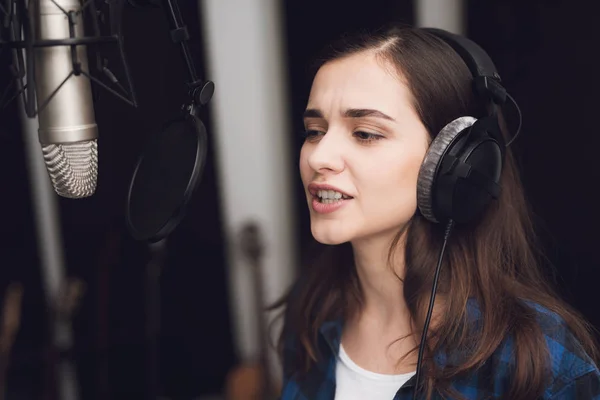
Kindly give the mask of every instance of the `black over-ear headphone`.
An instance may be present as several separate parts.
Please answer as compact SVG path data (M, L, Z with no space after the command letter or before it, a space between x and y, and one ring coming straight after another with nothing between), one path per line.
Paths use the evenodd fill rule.
M462 116L448 123L433 140L421 166L418 178L417 193L418 206L421 213L428 221L444 223L450 220L460 223L466 223L479 216L492 199L497 199L500 193L500 178L502 170L506 145L500 129L497 113L497 106L503 104L508 96L493 62L486 52L474 42L464 37L440 29L427 28L423 29L440 38L448 44L461 56L473 75L473 89L477 97L487 106L488 116L478 119L472 116Z

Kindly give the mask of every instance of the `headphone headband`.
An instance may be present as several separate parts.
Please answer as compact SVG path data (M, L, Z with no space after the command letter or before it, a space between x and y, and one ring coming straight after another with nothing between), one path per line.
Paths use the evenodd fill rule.
M502 86L500 76L492 60L489 56L479 45L465 37L441 29L433 28L425 28L425 30L433 34L441 39L453 48L455 52L459 54L471 72L473 79L474 89L477 94L481 96L486 97L495 104L501 104L505 103L507 96L506 89Z

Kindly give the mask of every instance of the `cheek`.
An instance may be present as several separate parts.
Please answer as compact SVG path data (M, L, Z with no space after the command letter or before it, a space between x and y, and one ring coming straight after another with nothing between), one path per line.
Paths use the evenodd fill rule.
M367 186L368 190L368 197L370 201L381 205L380 210L392 208L400 210L404 207L412 208L416 207L416 195L418 174L423 158L420 154L403 154L400 150L395 156L382 158L377 165L369 168L369 173L364 176L363 180Z

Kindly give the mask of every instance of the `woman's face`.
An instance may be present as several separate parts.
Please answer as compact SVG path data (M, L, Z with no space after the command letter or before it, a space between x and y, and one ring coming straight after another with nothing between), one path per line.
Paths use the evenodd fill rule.
M409 221L416 211L417 203L416 196L418 172L428 147L429 135L413 107L412 96L408 88L397 76L394 69L369 53L361 53L325 64L318 72L313 82L304 119L307 138L301 149L300 170L310 212L312 234L317 241L326 244L338 244L350 241L392 236Z

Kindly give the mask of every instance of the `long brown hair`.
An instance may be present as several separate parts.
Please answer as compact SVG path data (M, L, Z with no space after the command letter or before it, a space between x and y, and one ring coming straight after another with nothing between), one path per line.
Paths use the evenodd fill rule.
M455 228L447 246L438 287L438 295L444 298L444 313L428 333L428 345L423 360L424 383L429 397L435 391L449 396L457 394L448 389L454 379L482 365L508 335L513 335L515 346L514 370L507 398L516 399L538 398L543 392L550 372L548 352L539 326L528 303L536 303L561 317L592 358L598 359L592 329L580 315L558 296L549 283L541 267L541 254L534 235L534 229L512 151L508 148L501 180L502 192L498 201L493 202L477 221ZM448 122L462 115L482 116L485 110L473 95L471 74L464 62L447 44L423 30L404 26L395 26L375 33L343 38L329 47L327 55L319 59L318 67L329 61L365 51L373 52L384 62L394 67L398 75L411 89L415 108L432 139ZM319 359L317 336L318 329L324 321L353 316L360 310L362 294L354 266L351 244L347 243L337 246L324 246L322 254L304 270L302 282L279 305L286 305L286 320L280 343L290 334L297 336L301 346L297 356L295 373L305 371ZM416 327L423 326L439 250L443 239L444 226L430 223L417 212L403 232L398 232L389 253L393 255L395 246L405 245L404 295ZM460 365L438 369L433 361L433 357L442 347L445 351L466 350ZM472 298L477 301L481 317L478 333L474 338L467 326L467 301Z

